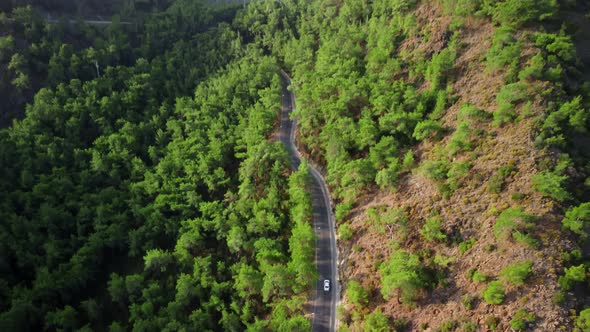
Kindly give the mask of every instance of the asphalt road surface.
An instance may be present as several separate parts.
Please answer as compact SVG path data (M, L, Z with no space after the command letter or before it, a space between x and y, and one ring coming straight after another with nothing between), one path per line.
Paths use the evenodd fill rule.
M328 189L322 176L315 168L310 165L310 171L312 175L311 191L313 208L313 222L317 240L315 252L317 269L319 274L319 280L317 281L313 308L312 331L335 331L336 313L336 304L339 298L339 286L337 276L337 255L334 217L331 209ZM280 137L280 141L285 145L289 152L292 166L295 170L301 162L301 156L294 143L296 126L296 120L289 117L295 106L295 97L293 91L289 91L290 79L286 73L281 70L282 82L282 103ZM324 292L323 283L325 279L330 280L331 288L329 292Z

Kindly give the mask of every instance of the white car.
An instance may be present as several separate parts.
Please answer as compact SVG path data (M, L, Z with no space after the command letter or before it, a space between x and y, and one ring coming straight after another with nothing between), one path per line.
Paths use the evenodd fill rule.
M325 292L329 292L330 288L330 280L326 280L328 279L324 280L323 284L323 288Z

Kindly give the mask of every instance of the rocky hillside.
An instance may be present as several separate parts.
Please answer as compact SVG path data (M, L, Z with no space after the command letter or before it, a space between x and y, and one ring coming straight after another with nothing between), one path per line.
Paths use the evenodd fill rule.
M299 140L308 157L323 165L335 200L339 228L340 266L345 298L339 310L341 330L363 331L377 329L449 331L508 330L566 331L587 329L587 254L584 243L590 220L589 187L588 111L590 85L585 81L588 71L583 62L588 22L587 9L581 2L531 1L327 1L281 6L252 5L243 22L264 22L251 30L262 45L282 57L292 72L298 93ZM267 18L255 16L263 11Z

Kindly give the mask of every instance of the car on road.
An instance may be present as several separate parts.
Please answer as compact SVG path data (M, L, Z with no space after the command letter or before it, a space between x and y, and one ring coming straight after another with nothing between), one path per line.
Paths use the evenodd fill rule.
M323 288L325 292L329 292L330 290L330 280L326 279L327 280L324 280L323 284Z

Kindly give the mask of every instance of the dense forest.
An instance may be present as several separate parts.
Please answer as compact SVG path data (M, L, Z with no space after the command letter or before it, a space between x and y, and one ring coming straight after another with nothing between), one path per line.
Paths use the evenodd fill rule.
M93 27L82 20L47 22L37 1L13 1L0 8L0 125L0 318L1 331L243 331L310 331L309 305L317 278L308 163L292 171L287 150L275 139L281 107L281 68L291 74L297 98L297 144L310 163L322 169L335 204L343 298L338 310L339 331L468 331L493 330L590 331L590 81L590 5L580 0L316 0L251 1L245 6L213 6L201 0L157 1L148 13L126 6L124 15L114 15L109 26ZM53 10L72 11L71 2L55 1Z

